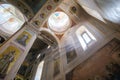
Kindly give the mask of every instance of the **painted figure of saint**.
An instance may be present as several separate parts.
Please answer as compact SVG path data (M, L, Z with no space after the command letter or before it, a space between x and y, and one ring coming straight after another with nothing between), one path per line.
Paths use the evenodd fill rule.
M22 37L18 39L17 38L17 42L24 46L26 46L26 42L29 38L28 34L24 34L23 36L22 34Z
M5 54L1 57L3 58L0 58L0 74L6 74L7 71L9 67L10 63L14 61L15 51L13 51L15 50L11 51L7 54Z

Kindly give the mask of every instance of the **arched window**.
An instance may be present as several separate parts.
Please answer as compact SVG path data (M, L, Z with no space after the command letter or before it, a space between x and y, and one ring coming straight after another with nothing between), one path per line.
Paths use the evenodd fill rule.
M63 12L59 11L52 13L49 18L48 21L48 25L51 30L56 33L62 33L66 31L71 25L71 22L68 16L68 15Z
M96 41L96 39L84 25L81 25L83 26L79 26L81 27L77 29L76 34L78 38L78 40L79 40L81 45L84 50L85 50Z
M24 23L25 21L23 14L16 8L13 6L9 4L0 4L0 31L1 31L9 35L9 36L13 34L18 30L19 30Z

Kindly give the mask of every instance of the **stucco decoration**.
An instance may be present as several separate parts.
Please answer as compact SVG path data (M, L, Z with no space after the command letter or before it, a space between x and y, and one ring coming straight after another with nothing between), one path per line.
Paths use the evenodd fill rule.
M31 22L31 23L34 27L39 28L42 26L43 26L44 23L52 12L56 9L57 5L58 7L59 5L63 0L50 0L46 1L46 2L41 8L40 10L39 8L39 10ZM36 20L38 20L39 20L39 24L36 24ZM37 22L38 22L38 21L37 21Z
M8 2L12 4L18 8L19 8L20 11L29 19L31 19L34 15L34 13L30 6L23 1L21 0L7 0Z
M59 34L64 32L71 26L71 22L69 16L63 12L59 11L52 13L48 19L48 25L50 29L56 33L60 33Z

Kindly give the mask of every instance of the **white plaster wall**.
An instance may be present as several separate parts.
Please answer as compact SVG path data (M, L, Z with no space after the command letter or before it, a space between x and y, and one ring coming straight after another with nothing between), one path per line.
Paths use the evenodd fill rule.
M76 50L77 55L76 59L75 59L71 62L68 64L67 65L66 52L63 48L61 51L61 64L63 64L63 71L62 69L63 73L62 73L64 76L62 77L65 77L66 72L67 73L77 66L78 65L83 62L91 56L98 50L106 44L111 40L116 37L116 38L120 39L118 36L120 36L118 32L115 31L110 29L103 23L102 24L96 21L96 22L93 23L89 22L84 22L83 24L79 24L71 29L72 30L67 31L69 32L67 33L63 36L63 38L61 42L62 43L61 45L62 47L65 46L67 40L67 43L70 43L71 44L72 42ZM88 49L84 51L82 48L81 44L80 44L79 40L78 40L76 35L75 32L79 27L81 25L86 25L87 29L92 33L97 40L95 43L96 44L91 45Z

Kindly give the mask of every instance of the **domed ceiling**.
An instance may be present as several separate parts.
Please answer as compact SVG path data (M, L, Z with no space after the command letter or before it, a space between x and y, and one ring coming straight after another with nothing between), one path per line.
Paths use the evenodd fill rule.
M23 0L24 2L30 6L34 13L37 13L46 2L48 0Z

